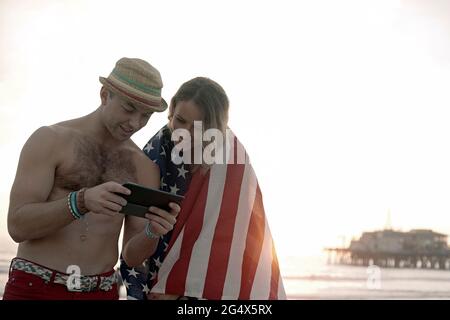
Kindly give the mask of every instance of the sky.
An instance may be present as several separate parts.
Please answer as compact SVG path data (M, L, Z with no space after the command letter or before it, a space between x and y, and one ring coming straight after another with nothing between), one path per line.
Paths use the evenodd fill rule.
M90 113L100 105L98 76L107 76L118 59L125 56L145 59L160 70L164 84L163 95L168 101L183 82L197 76L208 76L222 85L230 99L230 127L244 144L252 160L263 195L266 212L279 256L302 256L320 254L323 247L346 244L362 232L383 229L390 211L392 228L402 230L425 228L450 234L450 129L448 125L450 100L450 5L448 1L404 1L396 0L286 1L100 1L0 0L0 152L2 156L0 192L0 241L4 246L11 245L6 227L9 193L14 177L20 151L27 138L37 128ZM132 137L140 147L167 121L167 113L153 115L147 126Z

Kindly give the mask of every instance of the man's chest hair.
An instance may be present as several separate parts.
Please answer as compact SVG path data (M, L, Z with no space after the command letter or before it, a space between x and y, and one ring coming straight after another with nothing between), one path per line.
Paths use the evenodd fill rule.
M73 146L68 146L68 151L61 166L56 169L55 176L55 186L70 190L77 190L86 187L92 187L110 181L121 183L128 181L136 182L136 171L131 152L124 148L107 148L86 138L78 138L74 140Z

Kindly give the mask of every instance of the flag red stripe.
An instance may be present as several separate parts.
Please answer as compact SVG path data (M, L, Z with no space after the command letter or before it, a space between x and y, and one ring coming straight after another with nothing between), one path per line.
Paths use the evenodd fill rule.
M181 204L181 210L177 218L177 223L176 223L170 239L167 252L169 252L180 233L190 215L194 205L195 205L197 196L200 194L201 190L204 185L205 181L209 179L209 173L206 175L202 175L199 170L193 176L189 186L188 192L185 194L185 198Z
M185 287L187 274L193 247L202 229L205 207L208 193L209 173L207 174L206 178L198 177L202 174L198 171L196 175L200 181L196 181L197 185L193 185L197 188L191 188L193 184L189 189L183 204L183 210L185 213L179 227L180 229L184 224L184 235L182 241L180 252L180 257L173 266L168 276L166 286L166 293L170 294L173 293L179 294L185 292ZM177 234L170 239L176 239Z
M261 192L258 184L256 192L254 204L250 220L244 253L244 258L242 268L242 275L241 286L239 295L239 299L249 300L250 298L251 289L252 289L256 271L258 265L264 239L265 221L264 211Z
M208 299L221 299L222 295L228 266L229 255L232 242L235 223L239 202L240 195L243 176L246 165L228 164L223 196L219 216L216 225L212 243L207 273L206 275L204 291L204 297Z

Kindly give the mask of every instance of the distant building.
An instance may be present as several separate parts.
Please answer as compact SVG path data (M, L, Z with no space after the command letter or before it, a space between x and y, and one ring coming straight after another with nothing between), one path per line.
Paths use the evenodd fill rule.
M447 235L424 229L416 229L406 232L396 231L388 229L384 230L371 232L364 232L359 240L352 240L348 248L326 248L329 254L335 253L334 260L340 263L358 265L369 265L374 264L386 267L412 267L450 269L450 249L448 246L448 236Z
M403 232L390 230L386 230L370 232L364 232L359 240L353 240L350 245L349 250L356 252L391 253L396 254L427 254L432 253L443 254L447 254L449 250L447 242L448 235L438 233L431 230L420 229L416 229L408 232Z

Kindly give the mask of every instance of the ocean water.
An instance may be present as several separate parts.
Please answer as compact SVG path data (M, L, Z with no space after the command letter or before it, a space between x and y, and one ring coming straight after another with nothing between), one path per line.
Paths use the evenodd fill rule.
M279 262L288 299L450 299L450 272L443 270L399 269L391 269L371 267L370 268L354 266L328 265L325 256L316 256L314 257L292 257L280 258ZM16 252L12 250L0 249L0 297L2 296L7 279L9 264ZM126 298L122 289L121 298Z
M315 257L288 257L280 260L280 266L286 292L289 299L415 299L450 299L450 272L445 270L417 269L402 269L354 266L328 264L326 256L317 256Z

